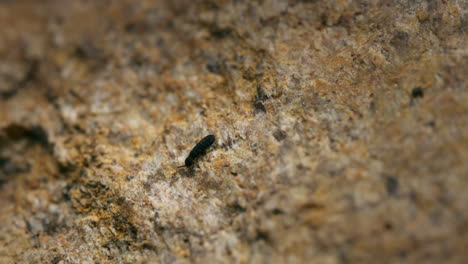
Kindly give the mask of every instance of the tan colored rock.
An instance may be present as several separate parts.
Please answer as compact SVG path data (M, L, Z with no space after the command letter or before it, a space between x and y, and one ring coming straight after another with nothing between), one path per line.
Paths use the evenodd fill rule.
M468 112L467 5L462 1L250 1L40 1L0 1L0 25L0 50L0 263L422 263L463 263L467 260L468 235L464 227L467 221L468 187ZM195 144L208 133L216 135L216 144L190 168L179 168Z

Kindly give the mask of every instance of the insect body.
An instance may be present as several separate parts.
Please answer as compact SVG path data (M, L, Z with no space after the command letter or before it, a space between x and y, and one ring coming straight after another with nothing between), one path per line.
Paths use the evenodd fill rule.
M205 152L207 148L208 148L214 143L215 139L214 135L209 135L205 137L201 140L201 141L197 143L193 149L191 151L189 155L185 160L185 164L184 166L180 166L177 168L184 167L188 167L192 166L195 160L196 159Z

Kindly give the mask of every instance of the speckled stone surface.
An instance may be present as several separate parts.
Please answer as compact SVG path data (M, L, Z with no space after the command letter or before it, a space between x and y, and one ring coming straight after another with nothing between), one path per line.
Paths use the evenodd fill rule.
M468 259L468 26L468 2L453 0L413 1L296 1L181 1L62 1L4 0L0 2L0 210L0 263L435 263L466 263ZM190 168L179 168L196 142L210 133L216 136L215 144Z

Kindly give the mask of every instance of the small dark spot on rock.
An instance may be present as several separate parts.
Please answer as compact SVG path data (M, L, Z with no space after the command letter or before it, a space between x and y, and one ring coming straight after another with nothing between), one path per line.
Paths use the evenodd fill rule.
M407 48L409 40L409 34L406 32L402 31L398 31L389 43L397 49L402 49Z
M93 188L94 189L99 188L103 188L104 190L106 186L101 183L97 181L89 181L85 186L89 188Z
M229 135L227 139L227 140L222 143L221 147L225 149L231 148L234 142L232 138Z
M143 66L143 65L148 62L140 55L136 54L131 57L130 64L131 65L137 68Z
M322 26L327 26L327 21L328 19L326 14L322 14L320 17L320 19Z
M376 108L375 102L373 101L372 101L369 106L369 110L372 112L375 112Z
M125 31L129 33L130 33L134 32L136 28L136 24L132 22L127 23L124 27Z
M150 191L152 186L151 182L147 181L146 180L143 184L143 189L148 192Z
M48 146L48 136L46 132L43 128L39 126L25 127L18 125L13 124L5 128L6 135L11 139L14 140L19 140L25 138L34 143L38 143L43 145L44 146Z
M384 225L385 230L392 230L393 228L393 224L392 223L386 222Z
M229 206L229 209L234 213L241 213L246 211L246 208L242 207L241 205L236 202L236 203L233 204Z
M274 131L273 134L274 138L278 141L281 141L285 139L286 137L286 133L279 129L278 129Z
M228 28L213 28L211 31L212 36L216 38L221 39L226 37L230 35L232 31L232 29Z
M70 188L72 187L69 187L65 188L62 192L62 196L64 201L70 201L71 199L70 192Z
M62 174L68 174L76 169L77 167L76 165L69 163L60 163L58 164L59 172Z
M257 94L255 100L257 101L261 101L261 102L265 101L269 98L266 92L262 89L260 85L256 87Z
M284 214L284 211L280 209L276 208L272 210L272 212L275 216L276 215Z
M38 126L33 126L29 130L28 129L26 134L27 138L34 142L41 144L44 146L47 146L49 142L48 140L48 136L46 132L42 127Z
M414 98L422 98L424 96L424 92L422 88L421 87L417 87L413 89L411 93L411 97Z
M420 87L416 87L411 91L410 100L410 106L413 106L419 99L424 97L424 90Z
M132 175L127 175L126 177L126 181L130 181L134 179L136 177Z
M112 220L113 218L113 227L118 231L130 236L133 240L137 238L137 228L131 223L129 221L126 216L120 213L116 213L118 214L113 215Z
M260 87L262 86L257 86L256 90L256 94L255 97L253 101L254 111L255 114L261 112L266 113L266 109L264 105L263 106L263 102L269 99L269 97L265 91Z
M89 56L88 55L84 48L80 46L79 46L75 48L74 53L75 56L81 59L85 59Z
M134 225L130 224L127 228L126 231L127 229L127 233L129 233L133 239L136 239L137 237L137 233L138 233L137 229Z
M51 263L54 264L56 264L60 262L62 260L62 256L56 256L52 259Z
M0 92L0 96L5 99L8 99L14 96L18 91L18 89L14 89L16 88L5 91Z
M101 69L107 64L108 60L108 55L101 49L93 45L89 42L84 42L83 44L77 45L73 51L73 56L80 60L87 61L91 62L91 69L93 70L97 70Z
M300 163L296 165L296 168L299 170L304 170L309 169L301 163Z
M150 28L150 24L146 23L144 22L146 21L134 20L132 21L130 21L124 25L123 29L128 33L143 33L147 32Z
M269 240L270 238L268 233L263 231L257 231L256 240L270 241Z
M266 109L265 107L261 101L255 101L254 104L254 111L255 113L259 113L261 112L266 113Z
M10 159L8 158L0 157L0 168L4 167L6 163L7 164L8 163Z
M426 123L425 124L425 125L431 128L435 128L436 124L435 121L430 121Z
M220 74L222 69L222 66L218 59L210 59L206 65L206 69L210 72L216 74Z
M393 176L386 176L385 179L386 189L389 195L394 195L398 192L399 184L399 183L397 178Z
M157 251L157 247L151 243L149 242L144 242L141 246L142 249L155 251L156 249Z
M413 190L411 190L408 194L408 198L411 202L416 203L418 203L420 199L418 193L417 193Z
M42 219L42 223L44 230L45 233L49 235L52 235L60 231L60 229L65 225L61 222L60 221L61 216L57 213L50 213L47 218Z

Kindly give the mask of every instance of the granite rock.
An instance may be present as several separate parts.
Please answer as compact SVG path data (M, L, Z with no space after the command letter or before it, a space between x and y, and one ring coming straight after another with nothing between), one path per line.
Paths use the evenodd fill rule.
M414 1L301 1L297 0L231 1L222 0L192 1L108 1L0 1L0 119L0 263L396 263L464 263L468 258L468 177L468 75L467 2L454 0ZM196 142L210 133L216 136L215 144L190 168L179 168Z

